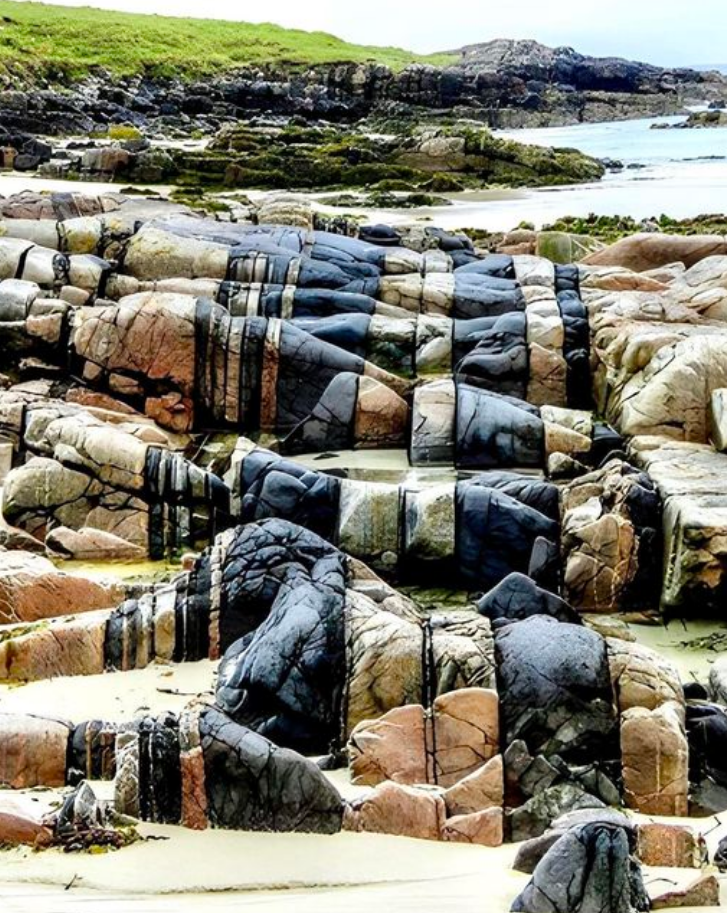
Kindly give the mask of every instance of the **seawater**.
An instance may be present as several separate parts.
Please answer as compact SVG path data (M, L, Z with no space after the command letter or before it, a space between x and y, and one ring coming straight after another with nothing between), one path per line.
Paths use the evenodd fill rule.
M422 219L448 229L471 227L495 231L507 231L523 222L531 222L538 229L567 215L584 217L590 214L630 216L640 220L665 214L678 219L692 218L702 214L727 213L727 128L653 130L652 124L679 122L685 118L675 117L501 132L497 134L523 143L578 149L589 155L621 161L625 166L623 171L608 174L601 182L539 189L473 191L448 195L453 205L412 210L366 210L370 220L400 224Z

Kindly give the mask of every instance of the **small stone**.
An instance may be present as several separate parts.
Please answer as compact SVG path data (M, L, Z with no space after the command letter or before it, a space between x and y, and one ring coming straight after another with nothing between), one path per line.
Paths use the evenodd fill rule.
M706 875L700 877L685 889L669 891L652 898L652 910L690 907L720 907L720 886L717 877L713 875Z

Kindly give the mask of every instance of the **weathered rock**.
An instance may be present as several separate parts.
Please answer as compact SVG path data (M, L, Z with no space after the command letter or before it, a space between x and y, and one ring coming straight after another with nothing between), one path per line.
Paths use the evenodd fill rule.
M691 908L716 907L720 906L720 883L715 875L705 875L698 878L683 890L668 891L652 898L651 909L655 910L687 907Z
M444 800L437 791L387 782L377 787L368 795L347 804L342 828L349 831L379 833L433 840L439 840L445 825L446 811Z
M546 854L536 868L531 881L510 908L516 913L585 913L592 911L608 911L612 913L631 913L649 910L649 905L639 867L631 858L629 835L624 829L606 824L586 824L571 830L561 837Z
M648 814L684 816L688 815L688 748L684 725L684 708L671 702L659 705L654 711L639 706L622 714L621 729L621 741L625 803L630 808Z
M604 760L613 757L616 738L616 718L605 641L596 634L581 627L562 623L544 616L535 616L497 631L498 685L504 729L502 740L505 746L517 740L523 740L532 754L556 754L582 762L585 758ZM572 662L575 656L580 657L577 666Z
M727 254L727 242L722 236L681 236L657 234L637 234L618 241L603 250L590 254L582 260L583 264L599 266L618 266L638 272L646 271L679 261L690 267L706 257Z
M50 561L40 556L23 552L5 552L0 557L0 623L30 622L73 613L86 612L115 605L125 597L123 587L115 582L106 584L58 571Z
M499 752L499 709L497 692L476 688L458 690L438 696L433 705L434 782L443 787L449 787L476 771Z
M47 847L52 843L53 837L52 831L38 820L33 817L10 798L3 797L0 807L0 846L7 847L22 845L28 845L38 848Z
M628 643L619 639L607 638L609 666L620 714L639 706L651 711L666 703L673 702L678 705L684 703L683 690L678 672L670 662L653 650L634 643Z
M650 823L637 825L637 854L641 862L646 866L685 868L701 868L707 858L706 844L702 836L689 827L669 824Z
M387 780L405 784L423 784L429 782L427 756L427 739L425 713L419 704L392 709L378 720L361 722L352 732L348 744L349 763L353 784L375 786Z
M287 749L279 748L258 734L236 724L217 709L209 708L200 714L200 736L204 762L209 822L218 827L262 831L298 831L330 834L340 831L343 812L343 803L338 793L314 763Z
M84 614L73 620L58 619L40 623L34 626L19 625L8 628L0 640L0 681L35 681L69 675L95 675L104 673L106 628L109 612L101 611Z
M66 760L70 730L67 724L54 720L28 715L0 714L0 782L15 789L31 788L39 785L56 787L63 786L66 780Z
M508 819L510 838L514 843L539 837L546 833L556 820L571 812L583 810L602 810L605 804L598 798L587 793L582 787L572 783L560 783L540 790L523 804L511 811Z
M87 561L110 561L141 560L147 556L143 548L109 532L83 527L77 531L64 527L57 527L48 533L45 540L46 547L55 555L74 560Z
M490 847L497 847L503 845L503 809L494 807L482 811L450 817L446 821L442 830L442 839L450 842L467 843Z
M444 798L449 816L467 816L486 809L502 807L504 802L504 782L503 759L498 754L477 770L460 780L445 791Z

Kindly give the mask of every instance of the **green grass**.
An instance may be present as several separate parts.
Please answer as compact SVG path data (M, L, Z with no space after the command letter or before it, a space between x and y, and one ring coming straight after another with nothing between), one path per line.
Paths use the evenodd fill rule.
M118 76L142 74L194 78L252 65L308 66L346 62L377 62L398 71L414 61L441 65L453 62L455 58L442 54L422 57L398 48L361 46L348 43L327 33L285 29L276 25L199 19L189 19L56 6L41 3L0 0L0 70L11 76L30 78L38 74L55 81L82 78L100 67Z

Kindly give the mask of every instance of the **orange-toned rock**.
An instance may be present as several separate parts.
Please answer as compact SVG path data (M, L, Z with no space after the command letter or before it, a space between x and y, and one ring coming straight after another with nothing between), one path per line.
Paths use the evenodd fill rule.
M503 806L504 800L504 768L502 756L498 754L480 768L446 790L444 796L448 814L452 816L467 816L480 811Z
M425 720L423 708L419 705L409 705L393 709L377 720L361 722L353 731L348 744L349 762L353 784L375 786L387 780L405 784L427 784L427 766Z
M491 808L475 813L456 816L446 820L442 833L442 839L450 842L469 843L489 847L497 847L502 845L504 839L503 828L503 808Z
M437 791L387 782L374 789L369 795L355 800L347 805L344 814L343 829L348 831L378 833L433 840L439 840L445 823L446 811L444 800Z
M639 706L652 710L667 702L684 703L683 690L677 669L666 659L651 649L635 643L629 643L619 639L607 638L607 646L610 671L620 713Z
M465 688L441 695L435 701L433 707L434 741L434 776L431 781L447 788L477 770L499 752L499 703L496 691L477 688Z
M116 399L108 394L79 387L68 391L64 397L66 402L78 405L120 414L134 416L139 414L131 406Z
M15 789L31 788L37 786L59 787L65 785L68 742L70 730L68 725L59 721L28 715L0 713L0 783Z
M690 907L688 908L715 907L720 906L720 886L717 877L713 875L706 875L698 878L684 889L669 891L652 898L652 910Z
M649 823L637 826L637 855L644 865L658 867L691 868L701 868L707 858L706 844L702 836L687 826L656 823Z
M8 797L3 797L0 803L0 846L7 846L28 845L38 847L48 847L52 842L53 836L51 830L39 821L29 815L16 803Z
M104 645L108 612L100 611L67 621L59 620L33 626L19 626L6 629L0 642L0 680L11 681L37 681L61 676L94 675L104 673Z
M76 353L92 367L101 368L107 372L124 373L133 378L143 378L165 382L187 396L193 393L195 378L195 299L188 296L159 293L140 293L125 298L117 305L83 308L76 313L73 343Z
M674 236L654 233L641 233L624 238L604 249L588 255L582 262L587 265L610 266L618 266L638 272L650 270L672 263L681 262L688 268L707 257L727 254L727 238L717 235Z
M182 752L180 756L182 783L182 815L181 824L189 829L202 830L207 828L209 824L207 814L208 803L205 787L205 773L202 747L198 746L188 751Z
M626 806L645 814L660 815L686 816L688 812L688 746L684 726L684 710L676 703L666 703L651 711L641 707L629 710L621 716L621 743L624 796Z
M183 397L178 393L170 393L160 397L150 397L145 400L145 413L161 426L177 433L184 433L190 430L193 424L193 401L189 398Z
M359 379L358 397L356 403L354 430L354 438L357 446L405 446L408 420L408 406L403 398L380 382L370 377L364 376Z
M124 588L118 583L102 583L67 574L58 570L47 558L26 552L5 552L0 555L0 623L30 622L75 613L81 613L114 606L124 600Z

